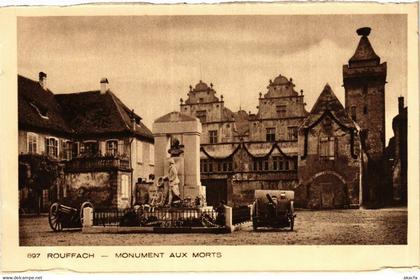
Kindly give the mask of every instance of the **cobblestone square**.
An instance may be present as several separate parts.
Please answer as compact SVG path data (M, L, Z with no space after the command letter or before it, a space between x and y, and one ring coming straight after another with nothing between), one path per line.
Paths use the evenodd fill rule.
M407 244L407 208L389 208L373 210L356 209L348 210L313 211L296 211L297 215L295 226L295 231L291 232L287 230L261 230L254 232L250 226L245 226L239 231L229 234L154 234L150 233L132 234L85 234L79 231L65 231L57 233L50 229L47 216L35 217L20 217L20 246L128 246L151 245L295 245L360 245Z

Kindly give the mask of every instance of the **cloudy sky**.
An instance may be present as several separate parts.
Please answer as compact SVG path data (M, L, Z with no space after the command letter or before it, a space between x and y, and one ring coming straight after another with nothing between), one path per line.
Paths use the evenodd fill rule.
M265 93L269 80L280 74L293 79L297 91L303 88L309 112L325 84L329 83L340 100L344 105L344 94L342 74L342 67L354 53L359 40L356 29L365 26L373 28L369 38L376 52L388 65L386 92L387 128L387 139L392 135L391 124L392 118L397 112L397 96L406 96L407 59L406 54L406 17L402 15L290 15L264 16L154 16L122 17L27 17L18 19L18 73L36 80L40 70L48 73L48 86L55 93L69 93L99 89L99 82L102 77L107 77L112 91L124 102L141 116L145 124L151 127L153 120L170 111L179 110L179 98L186 99L189 85L195 85L200 79L208 83L212 82L218 95L224 94L225 105L235 112L241 107L248 111L257 112L258 92Z

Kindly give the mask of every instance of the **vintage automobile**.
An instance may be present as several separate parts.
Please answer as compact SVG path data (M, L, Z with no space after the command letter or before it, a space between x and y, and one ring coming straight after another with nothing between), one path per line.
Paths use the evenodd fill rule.
M255 190L255 200L252 209L252 218L253 228L255 231L258 227L281 228L285 228L290 227L290 230L293 231L295 217L293 204L294 196L294 192L286 190Z

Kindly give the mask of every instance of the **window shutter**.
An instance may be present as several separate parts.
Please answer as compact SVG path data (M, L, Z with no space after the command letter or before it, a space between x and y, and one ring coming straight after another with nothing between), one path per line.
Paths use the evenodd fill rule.
M155 162L154 155L154 146L153 144L149 144L149 160L150 158L149 164L154 165L154 160Z
M125 147L124 145L124 141L122 140L118 140L118 154L121 155L126 155Z
M143 143L140 141L136 141L137 153L137 162L139 163L143 163Z
M45 142L44 140L45 146L45 154L48 155L49 155L48 146L49 142L49 138L45 137Z
M65 145L66 143L61 139L59 139L58 155L58 158L64 159L65 157Z

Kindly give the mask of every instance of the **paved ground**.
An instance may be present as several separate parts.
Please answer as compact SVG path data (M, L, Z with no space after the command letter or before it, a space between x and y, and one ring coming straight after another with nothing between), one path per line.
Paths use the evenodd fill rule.
M47 217L27 217L21 218L20 237L21 246L72 246L108 245L113 246L136 245L273 245L288 244L311 245L356 244L407 244L407 208L390 208L375 210L345 210L323 211L297 211L297 215L294 232L283 230L254 232L249 226L239 231L229 234L154 234L150 233L132 234L84 234L79 231L71 231L56 233L49 228Z

